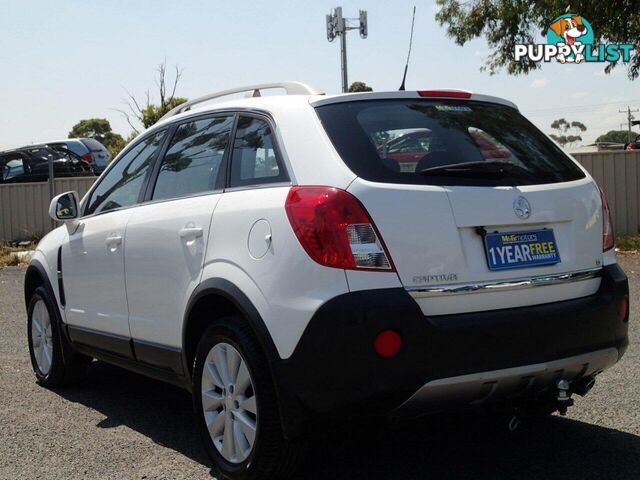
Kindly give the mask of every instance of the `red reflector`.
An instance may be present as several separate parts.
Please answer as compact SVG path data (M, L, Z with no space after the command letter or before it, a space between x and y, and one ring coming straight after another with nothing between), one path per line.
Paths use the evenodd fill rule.
M422 90L416 92L422 97L448 98L456 98L469 99L472 94L471 92L459 91L437 90Z
M402 340L400 334L393 330L384 330L378 334L374 342L374 349L379 356L386 358L392 357L398 354L402 345Z
M629 308L629 302L628 297L624 296L620 303L618 314L620 318L624 321L628 320Z

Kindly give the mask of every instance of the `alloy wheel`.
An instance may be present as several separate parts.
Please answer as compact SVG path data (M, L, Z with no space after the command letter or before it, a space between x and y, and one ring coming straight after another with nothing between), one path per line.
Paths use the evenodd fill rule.
M46 376L49 372L52 364L53 350L52 329L50 316L46 305L44 301L40 299L35 304L32 311L31 334L33 354L41 374Z
M211 348L205 360L202 373L201 395L204 418L210 436L216 449L226 461L237 464L246 460L253 450L258 424L258 413L253 382L246 363L239 351L233 346L227 343L218 343Z

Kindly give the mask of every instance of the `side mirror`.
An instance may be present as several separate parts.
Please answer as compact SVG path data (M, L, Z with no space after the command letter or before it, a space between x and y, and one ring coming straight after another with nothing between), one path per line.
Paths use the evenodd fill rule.
M49 216L57 221L67 221L76 219L78 216L78 206L79 204L77 192L74 191L61 194L53 198L50 204L49 211Z

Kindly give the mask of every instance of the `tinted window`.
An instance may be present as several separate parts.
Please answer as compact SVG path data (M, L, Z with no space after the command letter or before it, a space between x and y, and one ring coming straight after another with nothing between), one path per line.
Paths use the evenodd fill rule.
M182 196L215 189L219 175L225 150L228 144L233 121L233 116L197 120L182 124L177 128L160 168L153 195L153 199L161 199ZM217 183L222 187L222 182Z
M35 147L37 148L32 148L25 150L32 158L43 161L48 161L49 155L52 155L54 159L56 158L60 158L60 155L54 150L49 148L41 147Z
M489 186L538 184L562 182L584 178L584 173L552 142L515 109L500 105L458 101L394 100L361 101L320 106L316 110L324 127L341 157L356 175L368 180L391 183L446 185L485 185Z
M15 154L10 154L0 157L0 169L1 177L3 181L7 181L11 179L25 174L25 165L23 157L19 154Z
M91 151L96 152L98 152L106 150L106 149L101 143L94 139L88 138L84 138L81 140Z
M49 145L58 145L68 149L80 156L86 154L89 150L84 144L79 141L71 141L67 143L63 142L58 142Z
M92 193L85 214L97 213L117 208L129 206L137 203L144 180L155 157L160 149L165 132L159 132L137 144L125 154L100 182Z
M240 116L237 127L231 166L230 187L288 181L288 177L275 148L273 135L269 123L262 119Z

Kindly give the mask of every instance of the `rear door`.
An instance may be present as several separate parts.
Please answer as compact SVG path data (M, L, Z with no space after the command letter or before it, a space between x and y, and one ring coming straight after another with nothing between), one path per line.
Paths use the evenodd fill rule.
M493 309L547 302L591 294L598 287L598 279L550 287L504 291L474 287L551 275L577 272L598 268L602 257L602 224L599 193L593 181L571 160L514 109L487 103L447 100L356 101L316 108L339 154L359 177L348 187L364 204L379 229L396 267L401 283L408 289L429 291L416 297L426 313L436 315L456 312ZM393 156L382 158L380 145L391 138L420 130L430 133L429 141L423 142L421 155L412 168L392 164ZM470 287L461 295L450 295L446 291L456 287Z
M165 366L166 357L154 355L154 346L179 349L182 341L182 319L187 301L199 281L203 266L205 249L210 232L212 215L220 198L224 181L225 164L234 115L198 117L175 126L167 151L157 167L147 193L147 203L136 209L127 228L127 248L125 254L127 292L130 316L129 322L138 358L144 362Z

